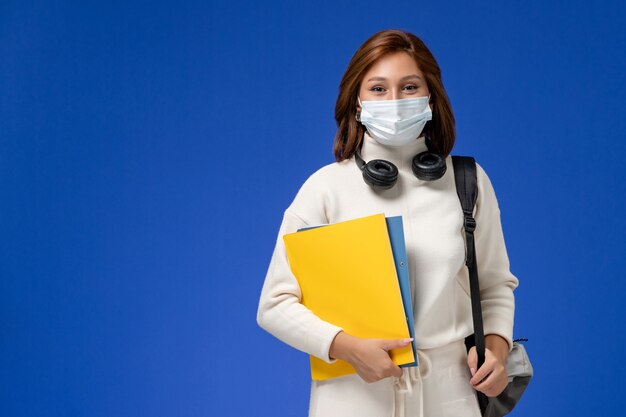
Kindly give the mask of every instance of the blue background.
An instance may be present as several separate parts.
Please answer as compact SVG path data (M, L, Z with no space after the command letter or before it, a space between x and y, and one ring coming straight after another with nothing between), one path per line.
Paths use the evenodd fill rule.
M3 0L0 11L0 416L303 416L308 408L308 357L260 330L255 320L258 299L283 212L307 176L333 159L334 107L339 81L355 49L373 33L386 28L404 28L423 38L438 60L458 123L456 154L473 154L489 174L497 192L512 269L518 279L515 337L526 337L537 374L514 416L621 415L626 402L622 390L624 373L624 219L625 85L626 9L623 2L555 1L493 2L268 1L88 2Z

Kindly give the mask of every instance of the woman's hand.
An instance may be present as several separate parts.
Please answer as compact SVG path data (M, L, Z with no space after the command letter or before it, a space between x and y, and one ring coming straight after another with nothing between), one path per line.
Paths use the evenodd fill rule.
M406 346L411 343L412 339L386 340L388 339L365 339L352 336L344 332L339 332L331 344L329 353L332 358L340 359L349 363L354 367L358 374L364 381L369 383L378 381L391 376L399 377L403 374L401 368L394 364L389 355L390 350Z
M485 354L485 363L476 371L478 361L477 357L476 346L472 347L468 353L468 357L467 361L472 375L470 382L475 389L483 393L489 397L495 397L504 391L508 383L508 377L504 365L508 356L508 344L502 337L495 335L487 335L485 338L486 343Z

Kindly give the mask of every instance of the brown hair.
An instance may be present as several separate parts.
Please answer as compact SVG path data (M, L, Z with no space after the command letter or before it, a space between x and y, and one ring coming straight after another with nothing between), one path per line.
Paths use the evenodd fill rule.
M360 46L352 58L341 81L335 109L335 117L338 128L334 141L334 151L335 157L338 162L352 157L362 144L365 127L356 120L356 103L362 78L372 65L385 55L392 52L404 51L411 55L424 75L431 96L432 120L428 122L424 128L424 133L430 140L429 147L433 150L448 156L453 148L455 140L455 119L447 95L441 80L441 71L433 55L423 42L416 36L410 33L399 30L385 30L375 34Z

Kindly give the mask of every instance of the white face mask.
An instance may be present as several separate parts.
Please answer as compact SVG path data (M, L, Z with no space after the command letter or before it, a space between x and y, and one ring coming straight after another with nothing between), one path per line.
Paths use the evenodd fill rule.
M360 116L361 123L366 126L368 132L375 140L384 145L393 146L403 146L415 140L421 133L427 121L432 120L432 112L429 105L430 96L416 98L393 100L381 100L365 101L361 102L359 98L362 109Z

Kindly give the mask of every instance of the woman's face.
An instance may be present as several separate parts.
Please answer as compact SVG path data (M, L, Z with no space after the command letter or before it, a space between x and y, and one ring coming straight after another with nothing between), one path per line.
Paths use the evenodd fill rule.
M423 75L414 59L408 53L400 51L385 55L380 59L366 72L360 85L359 96L361 101L374 100L387 100L396 99L415 98L429 95L429 90ZM357 111L361 110L357 99Z

